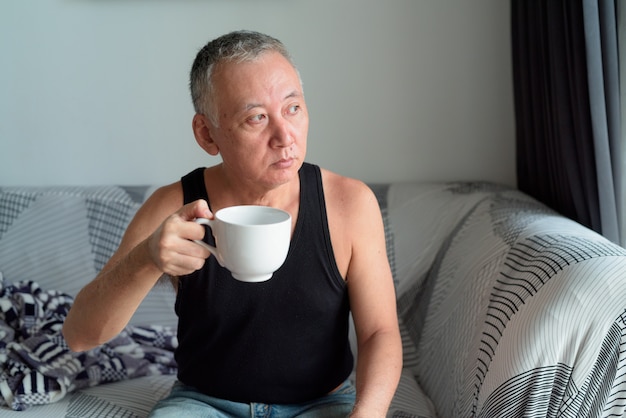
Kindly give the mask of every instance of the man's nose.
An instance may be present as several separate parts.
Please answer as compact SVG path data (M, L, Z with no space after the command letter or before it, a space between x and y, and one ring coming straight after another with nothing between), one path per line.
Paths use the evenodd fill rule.
M287 147L292 145L294 141L294 137L290 125L287 121L283 119L279 119L274 121L272 132L272 145L279 147Z

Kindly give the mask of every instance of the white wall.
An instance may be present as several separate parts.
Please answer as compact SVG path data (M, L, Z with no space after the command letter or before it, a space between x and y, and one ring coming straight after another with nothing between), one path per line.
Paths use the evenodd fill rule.
M301 0L297 1L277 0L0 0L0 185L107 184L160 184L173 181L197 166L216 164L220 159L206 155L195 143L191 130L192 107L188 95L188 72L196 51L209 40L228 31L244 28L262 31L282 39L294 56L303 77L311 119L308 160L340 173L368 181L481 179L515 184L514 127L510 42L509 2L501 0Z

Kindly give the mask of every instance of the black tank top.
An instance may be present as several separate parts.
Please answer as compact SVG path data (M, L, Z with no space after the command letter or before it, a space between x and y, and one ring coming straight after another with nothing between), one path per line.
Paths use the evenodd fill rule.
M298 217L286 261L268 282L256 283L239 282L211 256L202 269L180 279L175 309L179 318L178 332L179 346L176 351L179 380L210 396L241 402L284 403L298 403L314 399L331 391L347 378L354 366L348 338L349 304L346 285L337 268L331 244L319 167L305 163L300 170L300 204ZM185 204L201 198L208 200L204 179L204 169L200 168L182 178Z

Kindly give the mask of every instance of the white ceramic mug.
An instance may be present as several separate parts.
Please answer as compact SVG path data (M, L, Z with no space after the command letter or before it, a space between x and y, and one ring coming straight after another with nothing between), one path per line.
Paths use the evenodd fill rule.
M246 282L261 282L270 279L275 271L282 265L286 258L289 249L291 232L291 217L289 213L279 209L265 206L244 205L224 208L215 213L214 219L199 218L194 221L200 224L210 226L215 240L215 246L211 246L200 240L193 241L208 249L216 258L220 265L228 269L234 278Z

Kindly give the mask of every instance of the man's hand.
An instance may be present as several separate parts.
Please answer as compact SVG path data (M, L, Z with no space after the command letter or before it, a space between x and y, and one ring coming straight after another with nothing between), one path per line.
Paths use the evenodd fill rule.
M201 268L210 255L209 251L193 242L193 240L201 240L205 234L205 227L194 222L195 218L213 218L213 214L211 213L205 200L198 200L184 206L179 210L167 218L147 240L150 257L159 270L171 276L177 276L189 274Z

